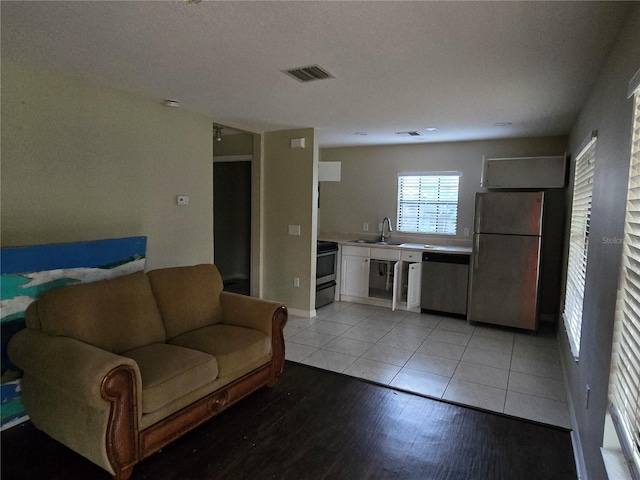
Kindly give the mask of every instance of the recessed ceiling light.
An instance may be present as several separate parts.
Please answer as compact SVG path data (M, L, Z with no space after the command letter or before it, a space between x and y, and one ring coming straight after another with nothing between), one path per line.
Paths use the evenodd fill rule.
M168 107L179 107L180 104L179 101L171 99L166 99L168 100L164 100L164 105Z
M433 132L438 131L438 128L434 127L430 127L423 129L428 132Z
M505 127L510 126L513 124L510 122L498 122L493 125L500 127Z

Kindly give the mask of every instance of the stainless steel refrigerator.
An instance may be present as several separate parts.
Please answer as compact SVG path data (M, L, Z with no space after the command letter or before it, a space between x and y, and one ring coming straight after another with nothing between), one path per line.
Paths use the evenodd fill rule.
M469 321L501 325L531 330L536 330L538 322L538 300L543 223L544 192L491 192L476 194L473 246L470 270L470 281L467 317Z

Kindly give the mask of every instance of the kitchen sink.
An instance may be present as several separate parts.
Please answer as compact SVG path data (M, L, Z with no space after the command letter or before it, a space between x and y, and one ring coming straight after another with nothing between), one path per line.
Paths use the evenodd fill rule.
M400 244L400 246L405 248L420 249L429 248L433 246L429 245L421 244L411 243L404 243Z
M397 246L401 244L398 242L381 241L362 239L355 239L357 240L352 240L351 243L367 244L374 245L382 245Z

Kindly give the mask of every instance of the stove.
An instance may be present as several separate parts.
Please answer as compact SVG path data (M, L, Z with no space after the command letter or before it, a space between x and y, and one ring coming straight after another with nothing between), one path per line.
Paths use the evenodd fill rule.
M324 241L318 241L317 246L316 279L316 298L315 307L316 309L333 302L335 294L336 280L338 245L336 242Z

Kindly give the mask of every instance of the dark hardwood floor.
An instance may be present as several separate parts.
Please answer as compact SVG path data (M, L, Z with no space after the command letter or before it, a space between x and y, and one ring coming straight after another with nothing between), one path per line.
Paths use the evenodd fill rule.
M568 480L576 478L569 431L449 404L398 391L335 373L287 362L283 375L275 389L264 388L135 467L131 480L296 479L428 479L447 480L492 479L521 480L525 479ZM2 432L2 480L98 480L111 478L104 471L37 430L29 422Z

